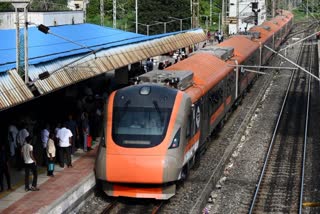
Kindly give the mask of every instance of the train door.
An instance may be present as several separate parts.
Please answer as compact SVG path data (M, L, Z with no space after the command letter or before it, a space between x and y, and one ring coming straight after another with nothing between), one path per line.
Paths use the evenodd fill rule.
M231 107L233 102L234 102L235 96L235 77L235 72L231 72L227 77L224 82L224 91L225 109L225 113L228 112Z
M225 109L224 102L224 82L226 81L222 80L224 81L220 81L214 88L209 91L208 96L207 107L208 105L208 120L209 118L208 124L209 122L208 126L210 126L210 132L212 132L219 123L224 114L224 107Z
M200 139L201 145L205 143L206 139L210 132L210 118L208 114L208 108L207 101L208 103L208 98L207 93L202 99L200 103L201 114L200 133Z
M191 114L191 136L193 136L200 132L199 146L201 145L202 141L201 142L202 128L201 130L203 121L204 122L202 104L202 101L200 100L198 101L192 105Z

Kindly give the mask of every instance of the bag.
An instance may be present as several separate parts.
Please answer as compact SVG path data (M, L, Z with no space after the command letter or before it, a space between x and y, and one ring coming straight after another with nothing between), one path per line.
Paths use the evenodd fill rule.
M89 135L87 137L87 147L89 147L89 149L92 145L92 137L93 136Z
M48 166L48 171L54 171L54 163L49 163Z

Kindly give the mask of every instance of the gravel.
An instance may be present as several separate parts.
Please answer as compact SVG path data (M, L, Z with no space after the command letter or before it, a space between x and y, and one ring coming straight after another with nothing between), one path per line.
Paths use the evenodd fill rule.
M253 196L268 148L269 144L271 140L278 113L280 110L289 80L290 76L290 71L280 71L282 72L275 73L272 81L251 118L241 139L241 141L238 145L225 169L223 176L223 182L218 184L211 194L203 213L248 213L250 204ZM297 50L292 50L291 56L297 56Z

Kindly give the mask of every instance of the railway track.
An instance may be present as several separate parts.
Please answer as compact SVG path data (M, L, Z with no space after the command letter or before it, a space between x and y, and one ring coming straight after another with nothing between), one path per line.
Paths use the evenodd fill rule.
M122 201L114 200L107 205L101 213L102 214L110 214L121 213L126 214L124 213L136 214L134 213L141 214L141 213L148 214L158 214L161 208L164 203L163 201L159 201L151 200L153 201L144 200L140 200L138 203L136 200L133 202L126 202Z
M320 132L319 134L320 126L319 122L320 114L320 101L319 97L320 89L320 85L318 81L312 80L310 87L312 91L310 99L310 107L311 105L310 114L310 118L308 134L308 142L306 150L306 167L304 175L304 195L302 203L303 203L303 213L320 213L320 200L319 202L320 194L319 190L320 188L320 181L319 177L320 165L320 159L319 155L320 151ZM317 60L318 56L314 46L315 62L310 64L310 68L314 71L316 75L319 75Z
M271 212L286 213L301 213L302 207L305 164L306 147L307 143L309 102L310 100L310 77L306 75L303 71L293 71L291 77L283 103L273 134L257 186L249 209L249 213L267 213ZM301 45L301 49L298 62L303 67L310 69L312 57L312 46L308 45Z

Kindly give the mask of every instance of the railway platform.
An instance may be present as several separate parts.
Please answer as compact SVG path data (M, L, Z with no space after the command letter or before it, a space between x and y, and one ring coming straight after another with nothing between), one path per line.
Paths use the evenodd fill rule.
M95 158L98 146L96 144L92 151L86 152L79 150L72 157L72 165L71 169L66 167L62 168L56 163L55 168L54 177L48 177L45 167L38 167L38 185L39 191L31 191L25 192L24 185L24 170L20 171L13 169L11 171L12 191L5 191L0 193L0 213L41 213L45 214L68 213L78 207L86 196L92 192L95 185L95 178L93 170Z

